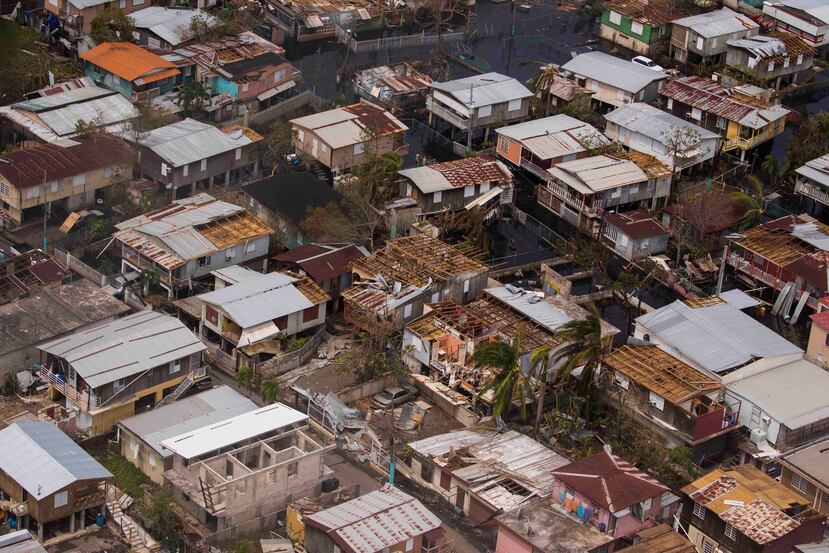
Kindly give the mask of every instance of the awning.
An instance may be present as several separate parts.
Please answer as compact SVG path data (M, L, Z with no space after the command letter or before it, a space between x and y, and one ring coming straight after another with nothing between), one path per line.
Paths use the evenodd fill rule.
M734 289L720 293L719 298L739 309L744 309L760 305L760 303L754 298L739 289Z
M258 100L263 101L279 93L289 89L296 86L296 81L290 80L285 82L256 96Z
M468 203L465 207L466 210L471 210L477 207L486 205L489 202L501 194L503 190L500 186L496 186L491 189L477 198Z
M243 329L236 347L243 347L268 338L279 333L278 327L271 321L267 321L245 329Z

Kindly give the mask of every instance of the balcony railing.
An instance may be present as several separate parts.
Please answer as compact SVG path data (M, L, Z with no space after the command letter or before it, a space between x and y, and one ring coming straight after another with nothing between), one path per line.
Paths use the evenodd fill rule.
M598 216L599 212L587 202L577 195L572 193L565 187L560 185L553 181L538 186L538 202L554 211L552 200L553 196L566 203L576 210L585 215L594 217Z
M722 151L726 152L732 150L737 149L748 150L775 137L775 133L773 129L771 130L766 130L750 138L736 137L738 138L723 141Z
M41 366L40 371L40 377L56 390L78 405L79 409L88 412L101 406L101 399L96 394L85 391L81 392L66 381L62 375L50 371L45 367Z
M787 283L755 266L735 252L729 254L727 263L737 270L770 287L777 292L781 291ZM806 305L813 309L817 310L817 300L814 295L809 295ZM796 297L800 296L802 289L797 287L795 290Z
M427 109L436 116L442 119L457 128L462 129L467 129L469 124L468 116L462 116L444 106L430 97L426 97L426 103Z
M520 163L520 167L524 168L538 177L545 181L549 181L551 177L549 172L527 159L521 157Z
M74 504L73 512L76 512L93 507L103 505L106 501L106 491L101 491L92 494L77 498Z
M817 186L798 180L795 186L795 192L808 197L824 205L829 205L829 193L827 193L823 187Z

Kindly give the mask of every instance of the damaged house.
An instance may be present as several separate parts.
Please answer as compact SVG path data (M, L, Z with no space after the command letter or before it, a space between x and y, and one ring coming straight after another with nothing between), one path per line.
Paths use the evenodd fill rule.
M798 36L786 33L780 33L770 36L759 35L746 38L729 40L726 58L726 64L736 75L766 89L771 88L778 90L794 83L802 84L815 75L811 70L815 55L815 49Z
M354 75L354 88L359 96L390 110L395 113L401 111L410 111L424 106L427 91L432 81L431 77L416 70L410 63L402 62L397 64L377 66L359 71Z

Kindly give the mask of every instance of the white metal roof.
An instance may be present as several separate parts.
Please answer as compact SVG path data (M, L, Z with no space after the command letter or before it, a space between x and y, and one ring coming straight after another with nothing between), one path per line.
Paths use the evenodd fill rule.
M643 89L653 82L669 78L666 73L653 70L623 59L601 52L596 51L580 54L560 67L560 71L568 71L580 76L588 78L634 94Z
M615 158L605 155L599 155L554 165L548 171L552 176L584 194L588 194L637 183L646 183L649 179L645 172L633 161Z
M146 29L155 34L165 41L174 46L178 45L194 37L190 26L194 20L200 19L209 24L217 22L216 18L200 9L170 8L162 6L152 6L130 13L129 17L134 20L134 26L139 29Z
M572 318L548 302L534 294L525 292L517 294L510 292L505 286L485 289L486 293L501 301L522 314L532 319L552 332L564 324L571 321ZM534 298L541 299L537 302Z
M25 529L10 532L10 533L0 536L0 553L46 553L46 549L41 545L30 531Z
M740 125L756 129L760 129L767 126L771 122L773 122L788 116L790 110L778 104L766 108L754 110L739 121Z
M777 1L768 1L767 4L773 7L782 6L802 11L818 21L822 22L824 25L829 24L829 4L824 0L781 0Z
M0 431L0 469L16 482L34 498L39 500L56 492L78 480L109 478L113 475L55 425L49 422L23 422L13 424Z
M150 131L140 138L140 144L148 148L172 166L177 167L192 163L224 153L233 151L237 148L250 144L251 140L242 132L231 134L226 134L214 126L188 118ZM125 133L124 138L133 141L135 137L129 133Z
M804 165L798 168L795 172L807 178L825 187L829 187L829 154L825 155L809 161Z
M493 72L444 82L431 82L431 88L448 94L465 106L467 110L473 105L477 107L502 103L518 99L529 98L533 93L517 80L502 74Z
M829 236L825 233L813 222L807 222L793 225L791 235L823 251L829 251Z
M679 19L672 21L673 25L678 25L689 28L704 38L710 38L745 31L749 29L759 29L759 24L746 16L724 7L720 9L697 15Z
M380 489L322 511L305 516L305 520L314 526L323 528L340 546L359 553L372 553L379 552L441 527L441 520L416 499L388 484Z
M569 116L562 114L495 129L498 134L519 142L540 159L549 159L582 152L610 142L605 136L591 125Z
M178 319L160 312L145 310L117 320L41 344L38 349L66 360L83 379L93 388L141 373L150 369L205 350L204 344Z
M119 425L138 437L163 457L170 457L173 452L161 446L161 441L257 409L257 405L251 400L228 386L224 385L181 399L155 409L129 418L120 422Z
M719 293L719 298L739 309L745 309L761 305L758 301L738 288L737 288Z
M726 382L726 388L762 409L776 420L793 430L829 418L829 372L805 359L792 362L731 382Z
M678 300L670 304L638 317L635 321L642 326L653 341L658 342L702 368L715 373L741 366L755 359L802 353L802 350L772 330L728 303L696 308L692 308Z
M716 138L719 136L708 130L663 111L648 104L638 102L621 106L605 115L607 121L615 123L622 127L643 135L664 144L667 140L671 138L678 129L689 129L698 135L701 140Z
M275 403L234 417L223 421L210 424L174 437L162 440L161 445L186 459L190 459L225 448L244 441L267 435L280 429L307 420L306 415L281 403Z
M297 279L283 273L275 272L264 274L250 271L250 275L237 283L198 296L199 299L218 308L242 328L247 328L304 310L314 306L293 284Z

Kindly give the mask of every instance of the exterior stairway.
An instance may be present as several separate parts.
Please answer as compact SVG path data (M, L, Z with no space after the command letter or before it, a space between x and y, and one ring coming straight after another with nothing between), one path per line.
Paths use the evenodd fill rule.
M176 388L173 392L163 398L156 404L154 408L160 407L178 399L180 397L198 380L205 377L207 373L207 367L201 367L190 372L180 384Z
M128 495L114 486L110 486L107 490L107 496L106 509L111 519L120 530L125 540L130 545L130 551L136 553L156 553L162 550L161 545L151 538L148 533L135 522L132 518L125 514L124 510L128 508L133 503L133 499Z

